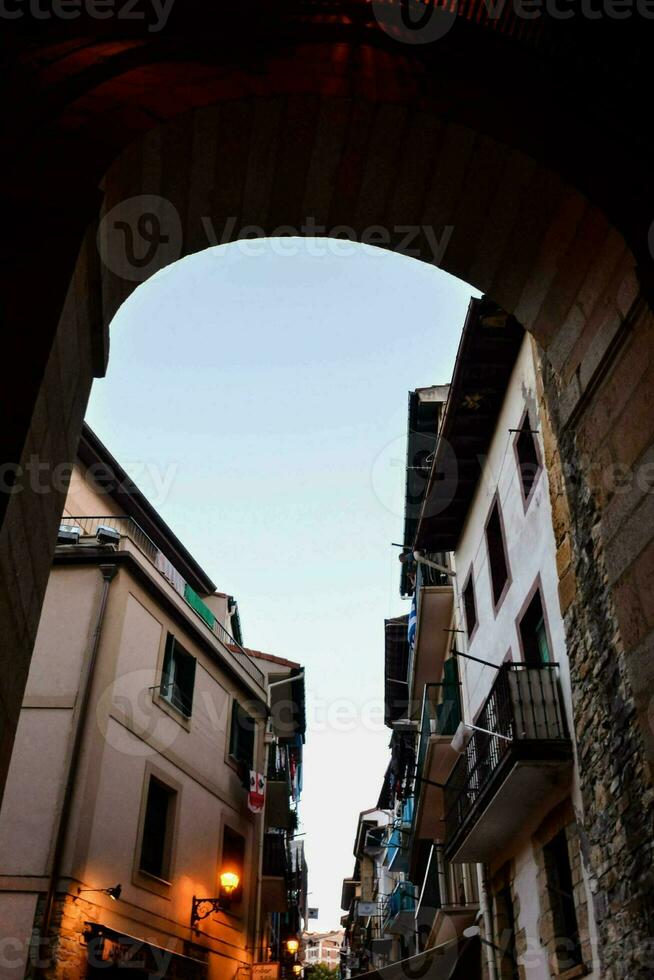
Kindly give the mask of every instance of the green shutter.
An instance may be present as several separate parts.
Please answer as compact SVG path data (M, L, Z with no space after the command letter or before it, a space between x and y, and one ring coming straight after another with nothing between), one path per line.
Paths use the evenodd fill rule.
M544 619L541 617L535 629L535 636L541 664L549 663L551 659Z
M437 708L437 725L439 734L446 735L453 735L461 719L458 671L457 661L454 656L444 662L443 669L443 701Z

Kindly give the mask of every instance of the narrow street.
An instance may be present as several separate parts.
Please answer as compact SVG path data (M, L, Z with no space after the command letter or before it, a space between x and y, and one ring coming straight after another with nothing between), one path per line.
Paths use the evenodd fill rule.
M0 410L0 980L651 980L654 973L654 134L650 120L654 0L97 0L10 0L0 5L3 61L3 376Z

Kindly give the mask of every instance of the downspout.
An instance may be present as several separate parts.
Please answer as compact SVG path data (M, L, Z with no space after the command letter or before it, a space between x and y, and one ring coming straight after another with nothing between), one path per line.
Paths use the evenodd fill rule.
M56 892L56 887L60 872L70 816L74 791L80 759L94 673L102 632L110 584L117 573L117 566L113 564L103 564L98 566L103 578L101 594L86 669L86 675L79 693L75 711L77 717L74 723L67 778L58 821L48 886L38 938L39 961L41 947L47 946ZM50 964L47 958L45 962L40 961L37 970L38 974L43 975Z
M497 964L495 958L493 927L489 896L487 866L485 865L478 865L478 872L480 903L480 910L482 917L484 933L487 942L482 943L486 953L486 961L490 980L498 980Z
M253 957L253 962L258 962L262 960L263 938L261 934L261 911L263 864L263 857L265 826L265 803L259 819L259 832L257 866L257 875L255 921ZM266 780L266 801L268 789L267 783L269 754L270 748L269 733L264 730L264 772Z

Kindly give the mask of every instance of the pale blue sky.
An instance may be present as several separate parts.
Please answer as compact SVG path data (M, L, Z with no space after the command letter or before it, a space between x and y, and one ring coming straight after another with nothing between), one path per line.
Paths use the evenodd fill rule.
M387 759L389 732L382 724L384 617L408 611L398 594L399 564L392 541L401 541L408 389L449 381L471 287L414 259L350 243L341 247L297 239L218 247L177 262L139 288L119 311L111 327L111 355L107 378L94 384L87 420L221 589L237 597L246 645L305 663L307 670L308 722L302 813L310 875L310 904L320 907L319 929L339 925L341 880L353 870L352 846L358 811L376 804Z

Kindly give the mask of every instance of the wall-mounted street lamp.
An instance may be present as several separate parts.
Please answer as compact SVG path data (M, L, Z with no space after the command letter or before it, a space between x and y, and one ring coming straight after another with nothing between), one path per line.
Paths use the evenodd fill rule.
M235 870L225 870L220 875L220 896L213 898L197 898L193 895L191 918L191 928L197 928L198 922L206 918L213 913L229 909L233 892L237 889L240 883L240 876Z
M122 886L119 882L117 885L105 888L83 888L77 888L77 897L84 893L92 892L93 893L102 893L108 895L113 901L117 901L120 897L122 890Z
M293 971L294 975L299 977L303 972L303 967L300 963L296 963L293 967Z
M294 955L298 952L299 948L299 941L295 938L290 938L285 942L286 949L289 954Z

